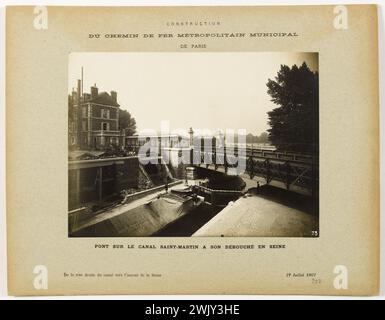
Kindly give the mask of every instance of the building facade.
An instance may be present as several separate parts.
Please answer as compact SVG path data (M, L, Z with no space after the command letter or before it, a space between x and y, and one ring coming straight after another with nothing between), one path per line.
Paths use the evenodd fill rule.
M90 93L83 93L81 80L78 80L77 86L68 97L68 105L69 133L68 138L69 148L73 150L104 150L112 145L119 146L120 139L119 120L119 110L120 106L117 101L117 94L114 90L109 93L99 91L96 85L92 86Z

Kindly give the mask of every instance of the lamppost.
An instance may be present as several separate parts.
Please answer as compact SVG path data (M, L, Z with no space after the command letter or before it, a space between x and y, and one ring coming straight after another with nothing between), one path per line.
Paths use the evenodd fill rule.
M188 133L189 133L190 142L189 140L190 144L190 147L193 147L194 142L193 141L193 136L194 132L192 128L191 126Z

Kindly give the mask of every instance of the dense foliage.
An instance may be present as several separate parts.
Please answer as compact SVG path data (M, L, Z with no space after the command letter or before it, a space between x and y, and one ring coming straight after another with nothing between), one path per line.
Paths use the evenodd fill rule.
M131 135L135 134L136 130L136 121L127 110L124 110L120 109L119 112L119 128L121 129L125 129L126 131L126 135L130 136Z
M319 81L318 72L311 71L305 62L299 67L295 65L291 68L282 64L274 81L269 79L267 84L268 90L268 94L272 97L271 101L279 106L268 113L270 129L268 129L269 139L279 150L288 151L318 153L319 139Z

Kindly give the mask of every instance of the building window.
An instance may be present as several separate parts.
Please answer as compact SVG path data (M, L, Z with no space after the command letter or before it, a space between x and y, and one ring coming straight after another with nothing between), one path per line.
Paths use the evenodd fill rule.
M109 119L110 117L110 110L106 109L101 109L101 114L102 118Z
M82 122L82 129L83 131L87 131L87 122L88 121L84 120Z
M109 130L109 124L105 122L102 122L101 126L101 130L105 131Z
M87 107L82 107L82 117L85 118L87 117Z

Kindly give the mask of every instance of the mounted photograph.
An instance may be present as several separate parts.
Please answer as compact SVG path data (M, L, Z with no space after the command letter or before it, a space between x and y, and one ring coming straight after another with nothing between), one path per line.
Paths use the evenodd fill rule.
M7 281L9 294L18 296L109 295L305 295L354 296L377 295L380 287L380 112L378 42L378 5L236 6L179 6L11 6L6 10L6 191ZM41 24L44 13L48 17L46 29L35 29L33 19Z
M196 53L74 52L69 55L68 86L68 237L319 237L319 85L318 52L200 52Z

